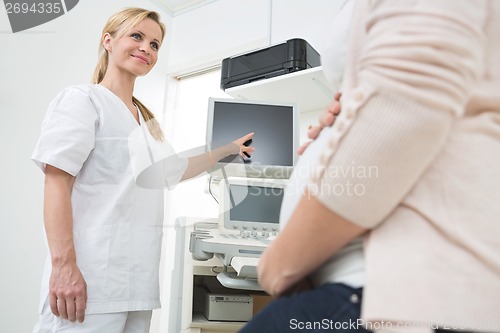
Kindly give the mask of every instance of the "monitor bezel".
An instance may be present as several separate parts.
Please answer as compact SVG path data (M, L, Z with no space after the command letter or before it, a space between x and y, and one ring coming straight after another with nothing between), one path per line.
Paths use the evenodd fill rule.
M292 131L293 135L292 140L292 160L293 166L281 166L260 164L228 163L217 162L212 172L217 180L230 176L241 177L286 179L289 178L298 160L297 150L299 146L300 129L299 128L299 112L297 103L241 99L210 97L208 104L207 126L206 135L206 143L207 151L212 150L213 122L216 103L251 104L275 106L282 106L291 108L292 112L293 126Z
M231 202L229 189L231 185L250 186L272 188L278 188L283 190L283 197L288 180L284 179L252 178L238 177L229 177L220 181L221 201L219 204L219 214L221 225L224 229L244 231L267 232L271 232L275 233L279 231L279 222L273 223L254 221L231 220L230 212Z

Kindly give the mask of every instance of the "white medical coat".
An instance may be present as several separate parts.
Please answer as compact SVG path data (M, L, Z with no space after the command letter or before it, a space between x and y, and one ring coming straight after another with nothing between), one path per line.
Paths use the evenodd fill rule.
M144 157L152 159L150 143L171 153L171 148L166 144L162 145L154 142L141 115L139 125L125 104L113 93L103 86L90 84L66 88L51 102L42 125L41 135L31 159L44 170L46 163L61 169L76 177L72 192L73 226L74 242L78 265L87 283L88 299L86 314L156 309L160 307L159 294L159 267L162 233L164 198L160 179L158 188L148 189L137 185L135 171L144 169ZM187 165L186 159L170 163L168 182L174 183L180 179ZM51 260L47 260L43 278L41 304L46 299L48 292ZM133 163L140 163L141 167L133 167Z

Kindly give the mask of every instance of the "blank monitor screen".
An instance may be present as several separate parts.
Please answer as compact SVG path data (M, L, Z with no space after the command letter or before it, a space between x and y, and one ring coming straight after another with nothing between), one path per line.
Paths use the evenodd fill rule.
M230 156L220 161L224 163L236 163L248 165L277 166L293 167L297 157L296 150L298 146L298 127L297 110L295 104L261 102L231 99L210 98L209 105L207 135L207 144L211 150L227 144L251 132L255 133L251 144L255 149L250 158L242 158L237 155Z
M232 207L229 212L230 216L230 220L253 222L279 223L280 210L283 197L284 188L274 188L258 186L247 186L243 185L229 184L229 194L231 200L235 200L235 197L240 197L244 196L240 202Z
M220 206L220 213L222 217L224 228L232 230L265 231L276 232L279 230L280 212L287 180L281 179L247 178L239 177L229 177L221 181L222 199Z

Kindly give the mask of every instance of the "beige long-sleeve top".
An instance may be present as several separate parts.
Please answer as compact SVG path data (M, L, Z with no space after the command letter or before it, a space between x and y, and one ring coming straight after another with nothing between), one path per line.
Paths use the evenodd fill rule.
M363 319L372 323L379 321L378 331L404 331L396 326L401 322L413 322L417 330L424 332L437 325L488 332L500 332L500 0L360 0L354 10L347 67L343 84L342 111L335 123L326 150L322 154L309 188L327 207L356 224L372 229L365 242L366 280L362 310ZM352 188L354 195L336 195L335 188Z

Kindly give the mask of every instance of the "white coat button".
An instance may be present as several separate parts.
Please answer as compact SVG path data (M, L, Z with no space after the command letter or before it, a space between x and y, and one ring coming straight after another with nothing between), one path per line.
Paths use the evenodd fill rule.
M320 158L320 162L323 164L327 164L328 163L330 158L329 154L325 153L321 154Z
M344 121L339 121L337 125L337 129L340 134L342 134L344 131L346 127L346 125Z
M319 181L322 176L325 169L325 166L321 165L317 167L316 168L313 173L313 177L312 177L315 182L319 182Z
M353 118L354 117L354 113L355 113L353 108L351 107L347 107L347 109L345 111L345 115L346 119L350 119L349 120Z
M334 139L330 139L328 142L328 147L332 152L335 151L338 145L338 140Z
M311 180L314 184L311 184L310 187L311 187L310 190L315 186L313 185L319 182L320 176L316 171L317 170L312 170L311 175Z
M362 92L357 91L357 93L356 91L353 95L354 100L358 101L358 102L362 101L363 97L364 97Z

